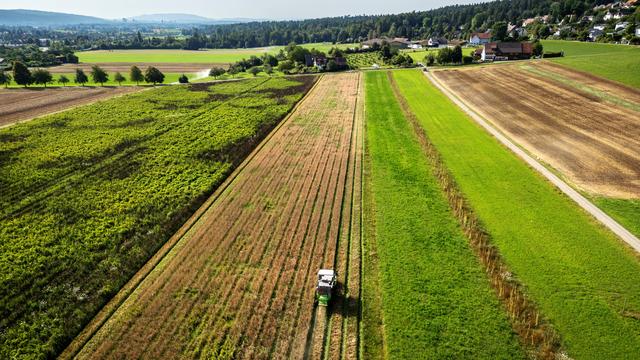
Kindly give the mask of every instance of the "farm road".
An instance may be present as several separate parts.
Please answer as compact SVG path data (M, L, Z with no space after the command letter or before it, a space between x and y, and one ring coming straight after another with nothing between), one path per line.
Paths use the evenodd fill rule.
M453 93L448 87L430 73L424 73L432 83L475 121L505 146L551 182L555 186L576 203L614 233L621 239L638 252L640 252L640 240L625 228L609 216L587 199L522 149L494 127L457 97Z

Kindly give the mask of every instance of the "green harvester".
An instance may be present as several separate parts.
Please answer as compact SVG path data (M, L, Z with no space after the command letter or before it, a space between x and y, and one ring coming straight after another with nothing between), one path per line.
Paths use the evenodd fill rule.
M337 275L334 270L326 269L322 269L318 271L318 281L316 289L316 300L319 305L324 306L328 306L331 299L334 288L335 288Z

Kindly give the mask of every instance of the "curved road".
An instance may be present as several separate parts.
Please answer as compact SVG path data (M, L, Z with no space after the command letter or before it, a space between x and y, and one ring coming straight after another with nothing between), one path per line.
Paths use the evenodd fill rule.
M452 101L464 111L477 123L514 153L522 159L530 166L541 174L565 194L625 242L638 252L640 252L640 240L625 228L557 176L528 154L469 107L449 89L429 72L425 72L425 74L430 81Z

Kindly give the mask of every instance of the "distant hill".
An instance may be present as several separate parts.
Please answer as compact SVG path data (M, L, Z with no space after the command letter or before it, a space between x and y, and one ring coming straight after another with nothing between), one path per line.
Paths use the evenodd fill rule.
M52 12L32 10L14 9L16 10L0 10L0 25L21 25L40 26L63 25L94 24L101 24L110 23L109 20L89 16Z
M252 19L237 18L231 19L213 19L196 15L175 13L167 13L165 14L148 14L127 18L127 20L142 23L165 23L188 24L209 24L213 25L218 24L232 24L243 23L258 20Z

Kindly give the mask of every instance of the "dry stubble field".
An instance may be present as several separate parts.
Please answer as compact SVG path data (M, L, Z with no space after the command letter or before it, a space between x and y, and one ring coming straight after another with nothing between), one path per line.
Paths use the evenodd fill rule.
M532 153L559 171L578 187L592 194L620 198L640 198L640 113L632 107L639 105L640 94L635 90L611 82L553 65L542 63L532 65L532 72L515 65L493 66L471 69L433 72L435 76L465 102ZM608 100L611 95L611 101L624 99L626 106L620 106ZM569 85L574 79L582 89ZM560 81L551 79L553 75L565 80ZM551 74L546 76L538 75L541 73Z
M0 127L6 126L16 122L63 110L75 106L88 104L99 100L140 90L140 88L132 87L114 87L86 88L82 87L72 88L70 87L62 89L58 88L48 89L4 89L0 90Z
M356 116L360 79L359 73L344 73L337 75L324 76L294 112L250 158L224 190L220 191L205 213L131 295L115 311L79 351L78 358L287 358L318 357L323 347L313 343L313 324L326 324L332 341L329 347L354 358L357 351L357 305L359 301L359 209L361 158L361 116ZM317 269L334 266L340 275L346 302L333 303L331 319L314 319L314 291ZM67 350L62 356L74 355Z

